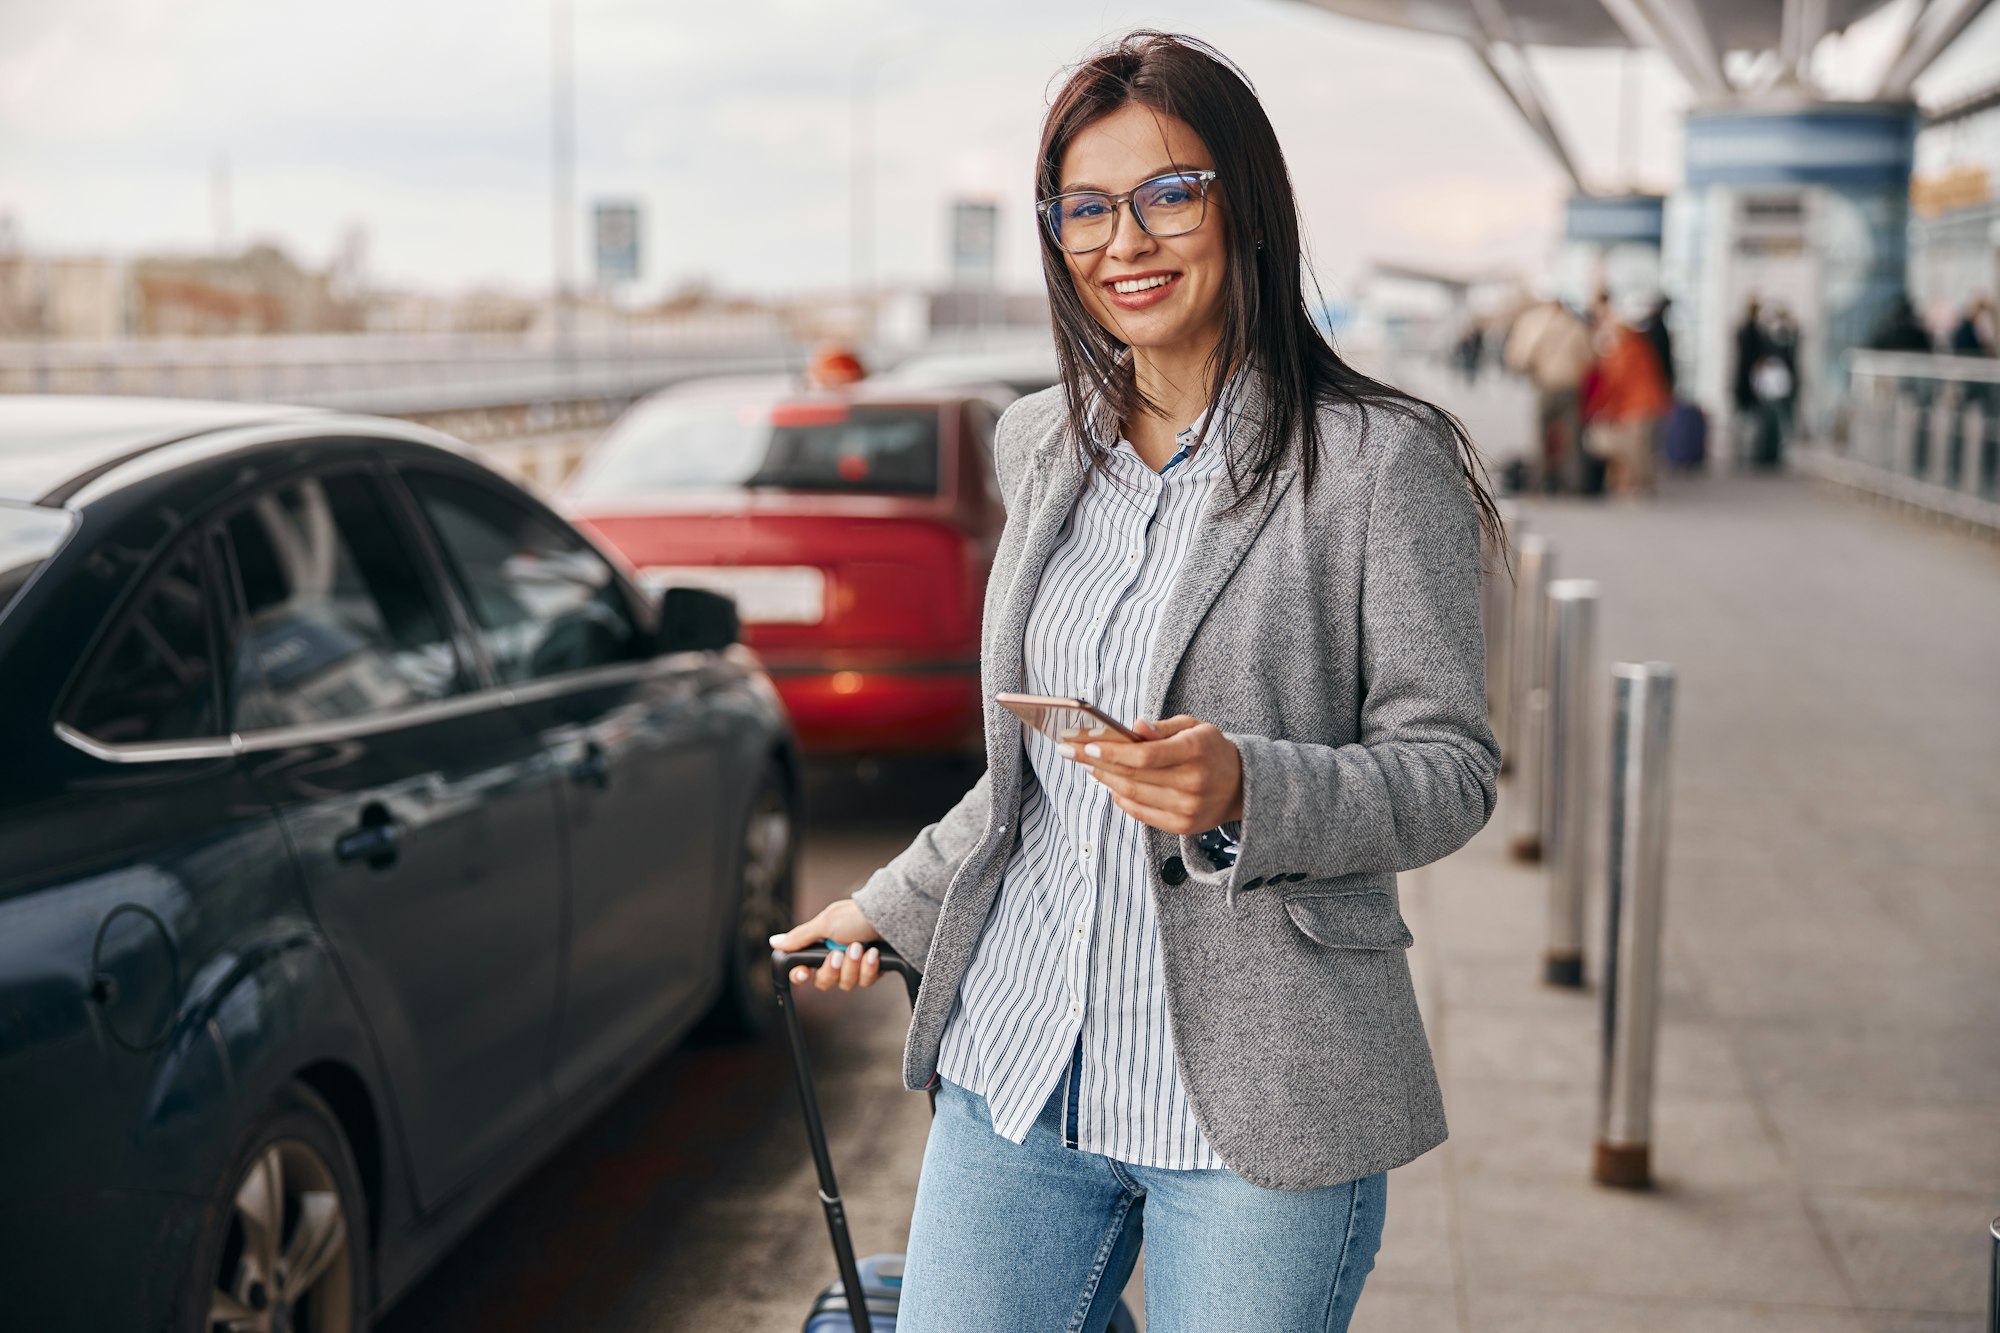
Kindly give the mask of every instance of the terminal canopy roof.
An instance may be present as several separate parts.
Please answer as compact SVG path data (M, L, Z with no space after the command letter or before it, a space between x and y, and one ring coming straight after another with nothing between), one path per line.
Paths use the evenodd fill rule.
M1502 37L1492 29L1495 10L1505 11L1502 21L1512 26L1511 39L1530 45L1569 47L1617 47L1637 44L1604 0L1480 0L1304 0L1309 4L1359 19L1478 41ZM1681 0L1695 13L1719 50L1768 50L1779 46L1786 0ZM1883 5L1887 0L1824 0L1824 31L1837 31Z

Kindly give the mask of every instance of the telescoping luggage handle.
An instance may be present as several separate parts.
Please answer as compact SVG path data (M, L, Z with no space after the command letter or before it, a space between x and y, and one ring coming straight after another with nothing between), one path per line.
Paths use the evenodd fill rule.
M815 969L824 963L830 951L823 946L792 952L774 950L771 961L773 981L808 1136L817 1171L819 1193L836 1256L836 1260L854 1333L874 1333L844 1209L838 1190L803 1034L791 991L790 970L800 965ZM901 975L913 1008L922 975L885 942L876 942L881 970Z

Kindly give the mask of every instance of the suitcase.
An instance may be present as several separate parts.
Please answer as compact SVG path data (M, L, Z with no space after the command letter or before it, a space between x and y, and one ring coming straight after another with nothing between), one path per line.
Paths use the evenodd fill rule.
M1667 417L1662 450L1666 464L1672 467L1690 469L1701 467L1705 463L1707 426L1707 419L1701 408L1692 403L1676 399Z
M857 1260L835 1178L800 1023L792 997L789 973L793 966L819 967L829 951L820 947L795 952L773 951L772 960L773 980L809 1143L817 1170L820 1196L834 1250L839 1278L818 1295L804 1325L804 1333L894 1333L900 1300L904 1255L880 1253ZM921 975L884 942L879 945L881 970L900 974L913 1006ZM1106 1333L1136 1333L1136 1323L1122 1298L1113 1313ZM863 1294L859 1305L849 1301L849 1291Z

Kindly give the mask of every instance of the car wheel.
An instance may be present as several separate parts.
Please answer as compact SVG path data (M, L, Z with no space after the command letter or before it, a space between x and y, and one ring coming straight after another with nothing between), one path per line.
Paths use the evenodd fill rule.
M204 1333L363 1333L369 1327L370 1253L366 1200L354 1160L332 1112L308 1088L293 1084L252 1124L209 1210L199 1242L184 1327Z
M796 834L794 812L783 776L767 767L752 798L739 840L738 873L734 920L726 941L722 990L702 1026L708 1036L739 1039L755 1037L767 1031L777 1016L770 971L770 936L795 925Z

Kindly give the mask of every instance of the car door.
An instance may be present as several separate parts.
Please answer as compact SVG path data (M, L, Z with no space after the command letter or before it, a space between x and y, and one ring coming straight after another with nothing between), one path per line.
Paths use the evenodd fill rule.
M506 710L504 696L470 671L440 598L434 572L375 474L354 465L305 474L269 487L221 519L217 529L235 593L229 627L232 722L297 851L314 913L328 934L376 1036L409 1141L420 1199L434 1206L548 1110L547 1053L559 982L563 879L558 808L545 755Z
M110 588L128 582L159 526L151 513L111 530L0 664L1 699L40 734L0 750L0 930L0 1133L0 1200L45 1204L52 1220L103 1188L139 1185L116 1174L130 1167L135 1128L156 1114L185 1136L192 1120L213 1125L231 1109L218 1098L185 1100L162 1112L160 1072L203 963L277 919L298 901L295 873L278 821L241 774L223 719L211 619L215 580L197 541L182 539L150 565L100 626ZM173 1181L170 1169L144 1184L164 1190L200 1177L205 1161ZM21 1257L0 1243L0 1276Z
M566 815L570 881L567 965L555 1050L554 1081L559 1096L623 1068L669 1028L688 1019L714 979L728 889L719 882L720 812L724 808L718 725L701 698L707 671L701 654L654 656L626 584L586 538L495 478L411 466L398 469L446 556L492 670L509 689L519 718L554 760Z

